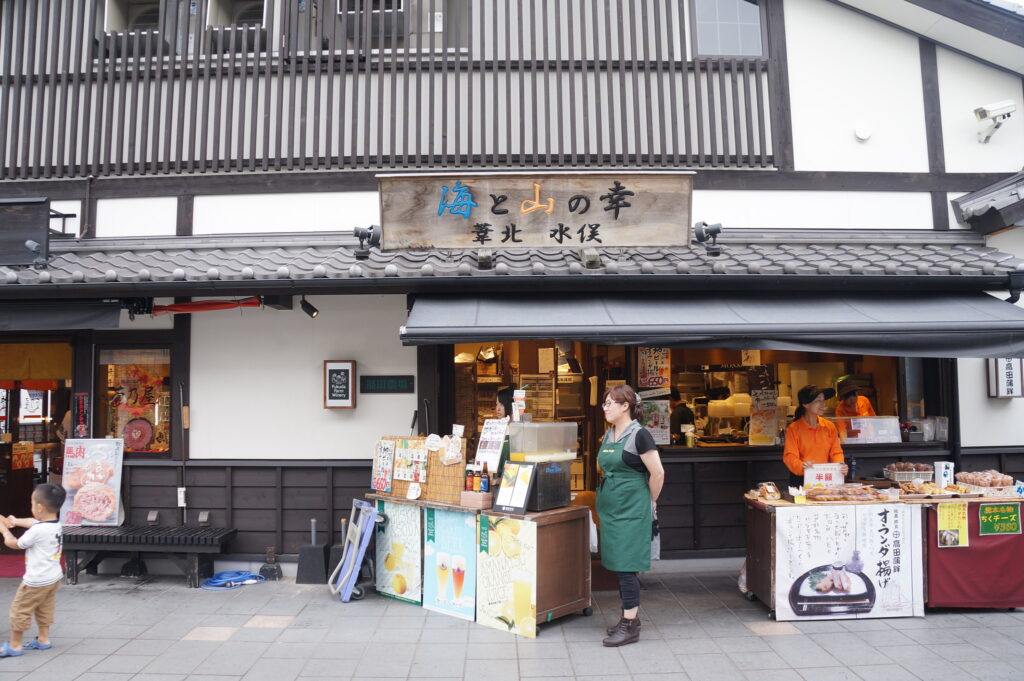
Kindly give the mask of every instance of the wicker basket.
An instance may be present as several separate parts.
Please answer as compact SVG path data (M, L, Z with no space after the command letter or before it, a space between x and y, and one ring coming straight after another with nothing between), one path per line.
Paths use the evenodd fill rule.
M934 480L934 470L928 471L893 471L884 467L883 472L885 478L897 482L911 482L918 479L922 480L926 482Z

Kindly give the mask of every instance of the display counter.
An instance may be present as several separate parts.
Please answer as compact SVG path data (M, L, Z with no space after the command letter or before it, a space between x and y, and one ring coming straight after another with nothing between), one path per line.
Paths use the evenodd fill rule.
M380 594L518 635L536 637L538 625L571 613L591 614L591 591L588 508L573 506L518 515L427 501L409 500L386 495L367 494L387 520L377 530L376 588Z
M923 555L921 536L921 505L896 502L860 503L794 504L782 501L767 501L746 497L747 568L748 597L760 600L768 606L771 619L794 621L920 616L924 614Z

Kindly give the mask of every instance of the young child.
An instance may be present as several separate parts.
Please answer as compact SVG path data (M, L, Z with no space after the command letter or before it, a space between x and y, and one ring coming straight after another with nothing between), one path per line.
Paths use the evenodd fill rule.
M66 495L63 487L46 482L37 486L31 497L33 518L0 517L0 532L7 547L26 550L26 567L24 576L10 608L10 640L0 645L0 657L22 656L24 649L37 650L50 649L49 630L54 620L56 592L63 577L61 566L61 525L59 521L59 512ZM38 628L38 637L23 645L23 635L30 627L34 615ZM20 538L15 538L10 530L14 527L29 528Z

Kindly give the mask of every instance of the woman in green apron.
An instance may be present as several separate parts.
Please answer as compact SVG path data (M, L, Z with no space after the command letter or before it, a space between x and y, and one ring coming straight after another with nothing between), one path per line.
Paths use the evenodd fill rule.
M605 418L613 427L606 432L599 450L598 463L603 473L598 489L596 507L600 520L600 549L602 565L617 574L623 611L618 623L608 629L603 644L611 648L639 641L640 624L638 613L640 590L637 572L650 570L653 502L659 497L664 481L664 471L652 435L638 422L642 415L641 400L629 385L612 387L605 392L603 406Z

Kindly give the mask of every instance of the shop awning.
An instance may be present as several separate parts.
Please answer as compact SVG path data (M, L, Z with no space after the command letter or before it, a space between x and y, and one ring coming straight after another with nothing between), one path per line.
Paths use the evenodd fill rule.
M540 339L567 339L607 345L638 345L693 348L768 349L922 357L1024 357L1024 310L987 294L890 293L808 294L785 292L754 294L692 292L675 295L658 294L524 297L419 297L415 302L400 336L405 345Z
M30 331L117 328L119 324L120 304L116 302L111 303L96 301L36 301L31 302L0 302L0 331Z

